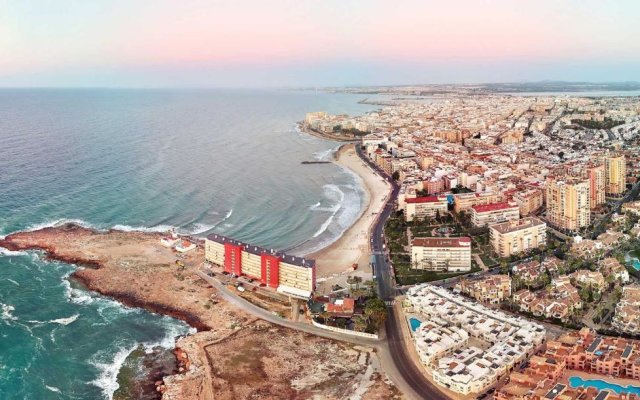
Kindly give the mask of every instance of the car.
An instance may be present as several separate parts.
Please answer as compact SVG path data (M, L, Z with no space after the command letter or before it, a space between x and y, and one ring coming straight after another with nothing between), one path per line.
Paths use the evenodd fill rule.
M222 274L227 275L229 275L229 272L225 271L223 271Z
M252 278L248 279L248 281L249 283L253 283L255 281L253 280L255 279Z
M262 287L266 287L266 284L264 283L260 283L260 285L258 286Z

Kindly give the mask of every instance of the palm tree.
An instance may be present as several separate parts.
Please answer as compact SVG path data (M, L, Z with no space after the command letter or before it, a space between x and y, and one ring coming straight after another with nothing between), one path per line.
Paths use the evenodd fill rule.
M356 290L359 290L359 285L363 280L362 278L358 276L354 276L352 280L354 282L356 286Z

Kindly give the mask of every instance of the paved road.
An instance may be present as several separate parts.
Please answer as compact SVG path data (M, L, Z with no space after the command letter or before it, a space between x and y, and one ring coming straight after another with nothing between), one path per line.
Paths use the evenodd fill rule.
M344 341L359 345L366 345L374 347L381 342L377 339L369 338L343 334L326 330L303 322L298 322L283 318L253 304L238 296L230 290L218 280L209 276L202 271L198 270L196 274L216 289L226 301L243 310L251 314L274 324L331 339Z
M393 363L407 385L411 387L414 396L421 399L438 400L445 400L449 398L426 378L419 366L415 364L409 355L403 341L402 328L399 324L404 323L402 315L396 315L395 307L388 307L388 315L385 326L386 341ZM358 155L372 168L387 179L392 187L392 193L384 209L379 215L372 231L372 249L375 259L374 271L378 287L379 296L387 302L393 302L397 292L392 270L387 260L384 249L384 224L394 210L394 206L399 190L399 186L366 157L362 153L360 146L356 145Z

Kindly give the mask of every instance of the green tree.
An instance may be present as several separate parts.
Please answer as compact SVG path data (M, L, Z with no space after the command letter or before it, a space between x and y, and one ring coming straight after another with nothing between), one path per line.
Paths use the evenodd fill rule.
M368 300L365 305L365 309L364 311L365 315L373 321L378 328L382 325L386 318L387 314L387 310L386 305L382 299L376 297Z
M395 171L394 173L393 171L392 178L393 180L398 181L400 179L400 175L399 171Z

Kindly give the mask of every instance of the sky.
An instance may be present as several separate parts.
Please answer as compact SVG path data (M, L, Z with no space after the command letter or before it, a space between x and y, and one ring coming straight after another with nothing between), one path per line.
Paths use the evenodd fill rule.
M640 1L550 0L240 0L0 0L0 87L253 87L369 85L508 82L551 80L603 82L640 81Z

